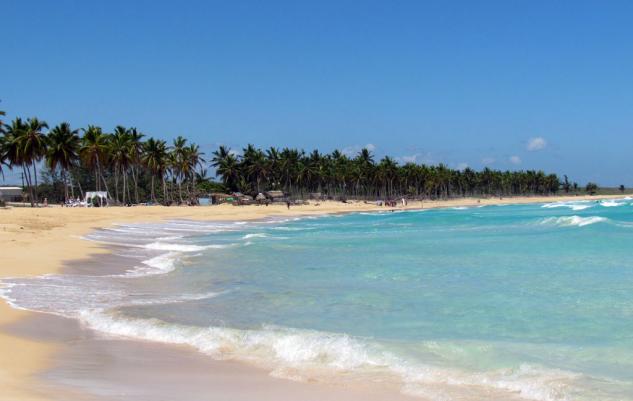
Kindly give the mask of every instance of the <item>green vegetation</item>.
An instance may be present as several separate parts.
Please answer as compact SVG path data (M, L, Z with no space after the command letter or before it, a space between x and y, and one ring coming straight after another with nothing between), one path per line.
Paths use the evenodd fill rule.
M265 151L250 145L238 152L222 146L211 155L211 163L222 183L213 182L207 177L206 162L199 147L179 135L170 146L163 139L147 138L136 129L117 126L112 133L104 133L100 127L92 126L79 130L64 122L49 130L46 122L33 118L24 121L17 117L0 133L0 168L22 169L26 186L32 204L45 197L54 202L81 195L87 190L107 190L116 202L124 204L150 201L164 203L195 203L201 194L220 191L237 191L252 195L269 190L282 190L292 197L303 197L316 192L332 198L348 198L381 199L405 196L430 199L471 196L547 195L557 193L561 187L566 193L578 191L578 184L569 182L567 175L562 182L555 174L546 174L541 171L498 171L487 168L481 171L451 169L444 165L430 166L412 163L400 164L388 155L377 161L368 149L363 149L355 155L347 155L337 150L329 154L322 154L317 149L308 154L302 150L269 148ZM40 161L45 161L44 185L39 189L37 172ZM596 193L598 187L593 183L586 188L588 193Z
M444 165L430 166L408 163L400 165L388 155L376 163L369 149L363 149L352 158L337 151L325 155L316 150L308 154L295 149L283 149L269 148L266 152L249 145L242 152L240 157L226 147L221 147L213 154L212 163L227 189L248 193L256 193L264 189L278 189L299 197L314 192L322 192L329 196L365 198L391 198L406 195L415 197L440 198L463 196L499 196L540 194L544 195L556 193L560 185L558 177L553 174L547 175L541 171L496 171L487 168L480 172L467 168L462 171L448 168Z
M596 194L598 190L598 185L592 182L588 182L586 186L586 192L592 195Z

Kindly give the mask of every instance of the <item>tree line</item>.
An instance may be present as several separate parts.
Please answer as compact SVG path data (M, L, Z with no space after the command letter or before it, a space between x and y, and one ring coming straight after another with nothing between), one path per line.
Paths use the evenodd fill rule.
M123 204L152 201L158 203L196 203L198 197L211 191L240 192L253 195L270 190L282 190L291 197L305 197L312 192L335 198L387 199L405 196L431 199L471 196L548 195L563 190L568 192L574 188L566 179L562 183L557 175L532 170L522 171L501 171L488 168L478 171L468 168L462 170L452 169L442 164L433 166L411 163L400 164L388 155L378 160L367 148L354 155L349 156L337 150L327 154L315 150L308 153L297 149L273 147L263 150L250 145L238 152L221 145L206 161L198 146L179 135L170 145L164 140L147 137L135 128L117 126L110 134L93 125L77 130L65 122L50 128L47 123L36 118L16 118L7 125L0 123L0 174L5 169L21 169L29 199L34 204L41 198L38 194L38 167L44 164L47 184L52 180L59 198L67 199L88 190L107 191L115 202ZM214 167L220 183L215 183L207 177L208 166Z

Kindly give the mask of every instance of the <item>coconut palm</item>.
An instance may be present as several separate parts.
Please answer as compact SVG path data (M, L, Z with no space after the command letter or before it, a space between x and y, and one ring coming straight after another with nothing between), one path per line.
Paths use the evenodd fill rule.
M38 182L37 181L37 165L45 155L46 151L47 142L45 133L43 131L49 126L44 122L34 117L27 120L25 124L20 121L15 121L19 127L12 132L17 158L25 169L29 188L31 205L34 206L38 204L37 191ZM32 170L34 181L30 175Z
M61 171L62 179L64 186L64 200L68 201L68 173L70 169L77 165L79 158L79 152L81 145L81 140L78 134L78 130L73 130L68 122L64 122L52 128L47 137L48 141L46 156L46 162L51 171L59 167Z
M196 172L198 168L202 168L203 164L205 161L203 157L204 153L200 151L199 145L191 144L185 149L184 156L185 161L182 166L183 174L187 178L189 197L191 203L196 203L195 199L196 195L194 193L196 186ZM189 184L191 184L191 188L189 188Z
M216 169L216 176L221 176L224 185L231 190L236 190L237 188L238 176L240 175L240 171L237 158L228 147L222 145L217 150L212 153L211 165Z
M80 150L80 155L84 163L90 168L94 170L96 191L101 191L101 183L103 183L105 189L109 194L108 186L103 174L103 169L107 163L109 155L109 139L108 135L103 133L100 127L89 125L84 131L84 135L82 139L82 144Z
M185 171L188 163L186 155L186 149L187 139L179 135L173 142L171 163L172 167L172 173L177 183L180 203L184 202L183 201L182 194L182 182L184 178Z
M163 188L163 195L165 202L167 199L165 177L167 166L168 148L165 141L150 138L145 142L142 160L143 164L149 169L151 176L151 184L150 188L151 192L151 199L156 203L155 190L155 178L158 177L162 180Z
M125 127L117 126L110 138L109 145L109 158L113 166L114 172L115 199L119 200L119 175L122 179L122 200L123 204L127 204L127 198L126 196L128 191L127 182L128 169L132 161L131 143L131 139L128 131Z
M134 188L135 201L138 205L139 201L139 188L138 177L139 171L141 167L141 159L143 151L143 144L142 139L145 135L141 133L135 128L133 127L129 129L129 138L130 142L129 146L131 166L131 172Z

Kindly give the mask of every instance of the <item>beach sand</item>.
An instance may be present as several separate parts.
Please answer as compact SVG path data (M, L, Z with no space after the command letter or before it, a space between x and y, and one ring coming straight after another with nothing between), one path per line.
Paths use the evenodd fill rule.
M109 380L128 396L113 399L145 400L145 395L134 393L134 386L125 378L134 377L144 387L151 387L165 378L173 386L160 385L154 389L164 392L170 400L167 388L179 388L181 395L185 385L192 387L187 400L217 399L228 400L260 400L289 398L295 400L317 400L340 399L353 400L408 399L393 392L372 388L344 388L274 379L262 371L231 362L216 362L189 349L134 341L97 340L71 320L17 310L0 301L0 401L29 400L93 399L90 395L74 393L68 388L50 386L45 379L48 372L60 372L52 368L62 366L68 369L77 364L76 372L91 372L102 381L93 383L96 388ZM164 219L226 220L248 220L287 215L293 216L352 212L390 210L373 204L330 202L292 207L288 210L285 205L257 206L170 207L94 208L0 208L0 277L16 277L33 276L59 272L67 261L83 259L109 252L98 244L82 240L81 236L96 228L127 222L146 222ZM619 198L625 195L609 196L526 197L477 199L467 198L442 201L409 202L408 209L548 202L571 200ZM91 383L85 376L83 383Z

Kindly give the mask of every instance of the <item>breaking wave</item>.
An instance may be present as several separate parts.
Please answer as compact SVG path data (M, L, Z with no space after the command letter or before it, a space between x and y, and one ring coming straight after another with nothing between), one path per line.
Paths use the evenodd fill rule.
M235 360L250 363L270 370L273 376L297 380L324 380L344 374L347 378L365 380L370 374L401 384L403 392L419 396L429 396L433 399L456 399L463 394L498 397L518 395L522 399L540 401L557 401L568 400L566 390L580 375L572 372L529 365L522 365L515 368L473 373L451 368L443 368L405 359L379 344L342 334L265 325L261 329L245 330L221 327L201 327L173 324L156 319L132 318L99 310L80 312L80 319L89 328L111 335L171 344L187 345L218 360Z
M593 205L586 202L553 202L555 203L550 203L542 205L543 208L564 208L562 207L568 208L574 211L579 211L587 209L593 207Z
M543 219L538 222L542 225L547 225L563 227L575 226L580 227L609 221L609 219L604 217L594 216L581 217L581 216L574 215L572 216L552 217L548 217Z

